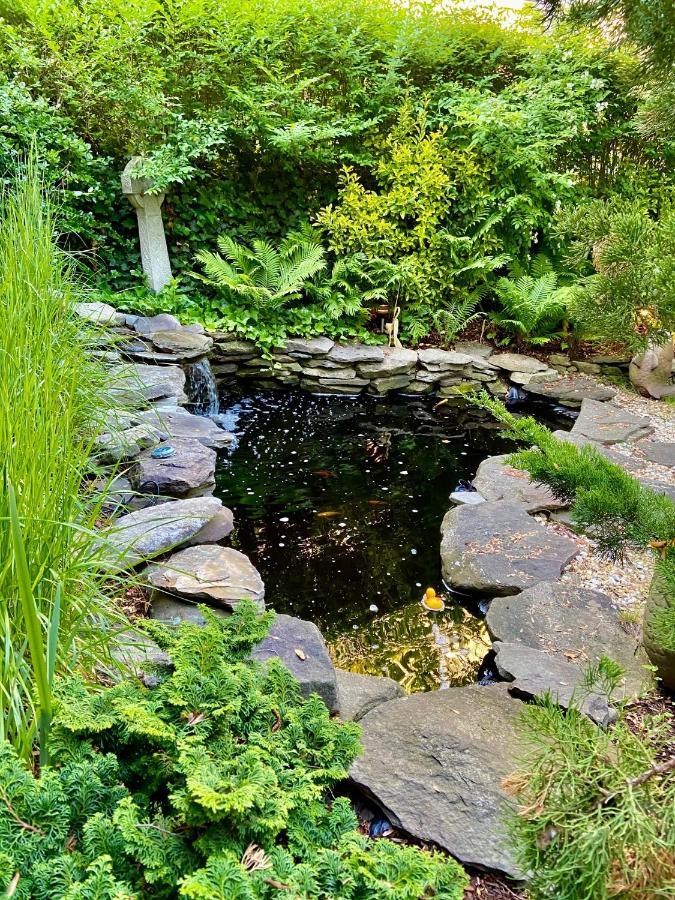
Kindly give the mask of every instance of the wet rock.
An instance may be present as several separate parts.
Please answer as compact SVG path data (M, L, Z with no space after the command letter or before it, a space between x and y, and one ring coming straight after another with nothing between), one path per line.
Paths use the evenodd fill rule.
M517 593L541 581L548 581L558 577L569 562L576 556L578 549L575 543L540 524L528 514L522 505L505 501L493 501L471 507L463 506L455 507L446 513L441 528L442 539L441 552L443 577L449 585L460 590L493 595L508 595Z
M228 446L234 440L234 436L221 428L209 417L195 415L181 408L167 411L148 410L140 414L140 420L157 429L163 435L163 439L188 438L199 440L205 446L215 450Z
M163 503L121 516L107 529L101 533L109 565L116 570L132 568L146 559L150 559L189 542L217 541L226 536L232 529L232 513L224 508L220 499L212 497L202 497Z
M647 416L636 416L628 411L610 404L602 403L592 399L584 399L580 412L571 431L571 435L580 435L594 442L609 445L615 443L640 440L650 435L654 431Z
M364 675L337 669L336 673L338 692L338 705L340 717L346 720L358 721L365 715L377 706L385 702L404 696L404 692L399 684L392 679L383 677Z
M384 355L382 347L356 344L335 344L328 354L328 358L334 361L351 365L359 363L378 363L383 361Z
M88 302L74 304L74 312L81 318L98 325L123 325L125 322L125 316L109 304L101 302Z
M411 380L409 375L402 374L394 376L382 378L376 378L371 381L369 385L369 389L372 393L383 394L395 390L400 390L404 389L409 385Z
M111 394L124 402L136 402L140 400L153 401L165 398L173 398L179 403L187 402L187 397L184 391L186 374L179 365L150 365L138 363L131 363L111 369L112 381Z
M618 611L608 596L602 593L557 582L543 582L515 596L494 598L491 603L486 618L487 628L493 640L506 643L517 643L542 651L559 660L573 662L582 668L589 663L596 663L603 654L619 663L626 673L625 683L618 693L618 697L636 695L651 681L643 668L646 659L639 647L639 642L624 631L618 619Z
M264 662L272 658L278 658L291 672L300 684L300 688L304 697L308 697L313 693L317 693L332 712L338 710L338 690L335 670L327 650L325 642L317 626L305 620L278 613L268 635L253 651L252 658L260 662Z
M213 544L191 546L177 552L161 563L150 566L144 574L149 585L158 591L198 602L202 601L232 610L241 600L250 599L262 610L264 609L264 585L259 574L246 555L234 549Z
M298 338L291 338L287 340L284 348L286 353L291 356L298 357L322 357L329 353L334 345L333 341L325 337L317 337L308 339Z
M538 697L546 693L562 708L567 709L573 702L582 713L604 728L615 719L616 713L609 705L606 695L588 692L584 687L584 672L580 666L519 643L506 643L496 642L493 647L495 654L494 664L500 676L508 680L510 693L528 698Z
M358 374L366 378L389 378L411 373L417 365L417 352L404 348L386 348L383 350L384 358L379 362L358 364Z
M166 459L152 458L151 451L142 453L134 462L128 474L134 489L141 492L179 497L194 496L198 493L202 493L213 486L216 462L216 453L198 440L185 438L171 440L170 445L174 450L174 454Z
M485 458L481 463L473 482L474 486L487 501L503 500L523 504L529 514L545 510L556 510L565 508L567 504L556 499L551 490L544 485L532 481L529 473L515 468L507 464L508 454Z
M186 331L182 330L170 330L154 332L148 335L154 346L160 351L171 354L180 360L195 359L208 353L213 344L212 338L202 335Z
M526 385L526 391L546 398L556 400L563 404L573 406L579 406L585 398L597 401L607 401L616 395L616 389L595 381L592 377L586 375L570 374L551 382L533 383Z
M533 357L521 354L513 353L492 353L489 359L491 364L507 371L511 372L531 374L546 371L548 368L547 364Z
M501 786L502 780L518 766L522 752L517 721L523 704L509 695L506 685L497 684L489 686L474 685L427 693L415 694L380 705L361 719L363 754L356 759L350 771L351 779L374 798L394 825L421 840L433 842L446 850L463 863L498 870L513 876L519 875L504 835L503 817L508 800Z
M127 321L136 333L143 335L149 335L154 332L158 332L177 331L183 329L180 321L173 315L166 313L161 313L151 317L141 316L135 316L132 321Z

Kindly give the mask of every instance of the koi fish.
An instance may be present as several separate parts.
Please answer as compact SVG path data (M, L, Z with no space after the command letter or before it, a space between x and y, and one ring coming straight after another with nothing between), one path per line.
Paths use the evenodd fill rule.
M312 473L323 478L327 478L336 477L334 472L326 470L318 470Z
M387 505L386 501L385 501L378 499L370 499L366 502L372 506L383 506Z
M317 517L326 518L331 518L338 517L342 514L338 511L323 511L316 513Z

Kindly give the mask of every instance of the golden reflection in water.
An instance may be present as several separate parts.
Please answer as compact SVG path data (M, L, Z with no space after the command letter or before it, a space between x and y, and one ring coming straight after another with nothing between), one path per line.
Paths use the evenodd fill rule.
M418 603L414 603L393 612L379 616L353 634L327 635L330 653L337 667L361 674L386 675L399 682L404 690L409 693L460 685L474 681L483 659L491 647L484 621L473 616L460 606L448 605L443 613L429 613ZM430 658L437 661L430 665Z

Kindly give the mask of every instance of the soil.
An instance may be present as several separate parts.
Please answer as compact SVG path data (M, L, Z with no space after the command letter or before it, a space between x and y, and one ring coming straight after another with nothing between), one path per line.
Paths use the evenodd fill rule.
M526 900L528 895L524 889L514 885L504 877L493 874L477 874L471 877L471 883L465 892L465 900Z

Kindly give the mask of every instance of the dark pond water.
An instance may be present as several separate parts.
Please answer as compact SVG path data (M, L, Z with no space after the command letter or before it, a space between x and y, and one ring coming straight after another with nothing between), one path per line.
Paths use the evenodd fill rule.
M475 412L453 412L428 400L320 397L300 391L221 391L221 412L226 418L224 426L238 437L235 446L220 455L216 493L236 513L233 545L250 556L265 581L267 606L316 621L326 637L336 663L357 672L390 675L410 691L473 681L490 645L476 607L450 598L444 614L428 614L419 603L426 586L442 591L439 550L441 521L449 506L448 496L461 479L471 479L483 458L514 448Z

